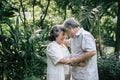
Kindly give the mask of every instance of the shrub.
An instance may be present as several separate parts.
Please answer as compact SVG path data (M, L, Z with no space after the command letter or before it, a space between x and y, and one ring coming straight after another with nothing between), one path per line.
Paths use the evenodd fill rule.
M10 34L9 36L5 35L3 30L1 27L1 31L4 33L0 35L0 53L1 51L0 58L0 75L1 73L0 78L1 80L5 79L6 80L23 80L24 78L27 79L27 77L31 77L31 79L35 79L33 78L37 77L41 80L45 80L46 74L46 56L45 54L47 34L48 32L48 28L47 28L40 30L36 33L36 29L35 31L32 31L28 29L29 25L27 25L25 30L24 28L22 32L19 28L20 27L19 24L18 17L16 20L16 25L15 25L11 23L6 23L10 28L10 30L8 31Z
M104 59L99 58L98 61L98 68L99 76L99 80L120 80L120 75L119 77L120 73L120 61L117 60L115 55L110 55L109 57L103 60Z

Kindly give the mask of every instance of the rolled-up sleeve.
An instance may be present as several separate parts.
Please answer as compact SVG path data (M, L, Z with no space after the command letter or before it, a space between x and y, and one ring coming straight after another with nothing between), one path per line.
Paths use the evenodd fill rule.
M94 37L90 34L85 34L83 35L82 44L82 49L85 51L92 51L96 50L96 47Z
M49 47L48 45L47 52L48 57L50 57L51 61L55 64L57 64L63 57L63 56L59 48L57 47L59 46L51 45Z

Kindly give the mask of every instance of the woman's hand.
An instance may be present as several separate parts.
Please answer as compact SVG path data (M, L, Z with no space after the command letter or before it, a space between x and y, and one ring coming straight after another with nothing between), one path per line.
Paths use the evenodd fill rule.
M65 64L70 64L71 63L71 59L69 58L62 58L60 61L60 63Z

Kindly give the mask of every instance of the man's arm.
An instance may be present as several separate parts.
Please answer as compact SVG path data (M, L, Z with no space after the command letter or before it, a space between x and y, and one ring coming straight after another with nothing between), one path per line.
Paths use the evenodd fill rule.
M85 52L85 54L84 54L79 57L71 58L71 63L79 63L86 60L91 58L92 57L96 54L96 51L88 51L90 52Z
M96 51L90 51L88 52L87 52L83 55L79 57L71 58L63 58L58 62L64 64L75 63L79 63L77 64L81 65L85 66L84 65L88 64L84 62L84 61L85 61L90 58L96 54ZM80 63L82 62L82 64ZM85 63L83 64L83 63L83 62Z

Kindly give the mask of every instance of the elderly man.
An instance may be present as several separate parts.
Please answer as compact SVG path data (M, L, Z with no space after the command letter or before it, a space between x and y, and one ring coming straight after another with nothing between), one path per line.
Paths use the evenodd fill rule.
M87 31L86 31L82 28L81 27L79 23L73 18L69 18L65 20L64 23L64 27L66 28L68 36L72 37L67 41L66 42L67 45L70 46L71 50L71 56L75 58L73 59L72 60L72 80L98 80L98 74L97 63L96 48L94 37L93 38L92 34ZM85 62L88 64L84 66L77 65L75 65L81 62Z

